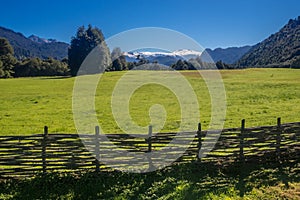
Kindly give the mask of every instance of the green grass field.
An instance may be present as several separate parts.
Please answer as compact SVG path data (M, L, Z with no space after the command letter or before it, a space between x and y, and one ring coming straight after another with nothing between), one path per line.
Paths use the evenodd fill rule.
M227 110L225 122L225 127L239 127L241 119L246 118L246 126L272 125L276 123L276 117L282 117L282 122L289 122L300 121L300 71L292 69L248 69L246 70L228 70L220 71L225 85L227 100ZM74 78L46 77L33 78L0 79L1 94L0 99L0 135L21 135L26 134L41 133L45 125L49 126L49 132L75 133L76 131L73 119L72 106L72 95ZM148 84L137 89L130 99L130 113L133 120L140 126L146 126L150 123L149 110L152 104L160 104L165 107L167 114L167 119L162 131L177 131L180 124L180 107L175 95L168 88L155 84ZM112 72L105 73L101 80L96 93L96 106L97 116L102 129L107 133L122 132L113 118L111 107L111 99L112 93L117 82L126 72ZM205 84L198 72L192 71L184 71L182 73L190 83L197 95L200 108L200 114L199 121L201 121L204 129L208 128L210 121L211 114L210 103L210 97ZM157 73L168 73L166 72L154 72Z
M97 175L88 173L78 174L67 173L57 174L49 174L45 177L39 176L30 179L12 180L0 180L0 199L159 199L299 199L299 163L290 164L279 166L274 163L262 166L255 165L239 166L232 166L228 168L198 165L193 163L170 167L154 172L143 174L130 174L119 172L101 173ZM220 71L225 85L227 100L227 112L225 122L225 127L239 127L241 119L246 118L246 126L272 125L276 123L276 117L282 117L282 122L289 122L300 121L300 71L291 69L249 69L245 70ZM41 133L45 125L49 126L49 132L75 133L76 131L73 119L72 106L72 93L75 78L51 77L1 79L0 114L0 135L17 135ZM156 84L148 84L137 89L132 95L129 103L130 113L134 122L141 126L146 126L150 123L149 110L153 104L160 104L166 108L167 118L163 131L177 131L180 124L180 106L175 95L168 89ZM102 129L106 132L122 132L112 116L111 98L115 85L126 72L107 73L102 77L96 93L96 113ZM204 129L208 128L211 116L210 97L205 84L199 73L192 71L181 72L192 85L197 96L200 107L200 119ZM163 76L165 72L157 72ZM138 81L133 76L132 81Z

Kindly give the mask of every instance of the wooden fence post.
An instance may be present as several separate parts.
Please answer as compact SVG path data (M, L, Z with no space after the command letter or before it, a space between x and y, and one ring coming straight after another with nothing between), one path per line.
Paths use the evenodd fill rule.
M243 163L245 162L244 151L244 140L245 124L245 120L244 118L241 122L241 131L239 137L240 141L239 148L240 146L239 159L242 164Z
M95 129L95 171L96 173L100 172L100 161L99 163L100 157L100 146L99 141L100 133L99 126L96 126Z
M281 137L282 131L281 122L281 118L277 118L277 128L276 143L276 158L279 162L281 159L281 151L280 147L281 143Z
M47 144L48 132L48 127L46 126L44 126L44 131L42 145L42 170L43 174L46 174L47 167L46 158L46 148Z
M147 138L148 146L148 155L147 153L148 157L149 167L150 170L154 167L152 161L151 154L150 154L152 151L152 125L150 125L148 131L148 140Z
M152 143L151 139L152 135L152 127L150 124L148 131L148 152L151 152L152 150Z
M196 156L197 154L197 161L201 162L200 153L200 152L202 145L202 139L201 130L202 132L201 128L202 130L201 125L201 123L198 123L198 128L197 135L198 141L197 152Z

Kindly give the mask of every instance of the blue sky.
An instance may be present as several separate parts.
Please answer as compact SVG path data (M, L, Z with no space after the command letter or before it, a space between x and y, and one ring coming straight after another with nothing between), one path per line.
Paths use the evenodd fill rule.
M103 32L106 38L123 31L134 28L147 27L161 27L175 30L183 33L193 38L204 47L212 48L221 47L252 45L264 39L281 28L291 18L295 18L300 15L300 0L224 0L183 0L179 1L173 0L133 0L127 1L111 0L91 0L85 1L67 0L55 1L57 0L39 1L10 1L1 1L0 26L6 27L22 33L26 36L33 34L46 38L53 38L65 42L69 42L79 26L91 24L100 28Z

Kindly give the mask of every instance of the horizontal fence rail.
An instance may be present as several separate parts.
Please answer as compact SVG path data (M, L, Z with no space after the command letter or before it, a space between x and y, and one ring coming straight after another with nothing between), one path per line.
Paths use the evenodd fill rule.
M172 156L152 157L148 156L147 159L135 160L125 157L121 157L122 152L141 153L158 152L164 149L170 155L175 155L180 154L180 151L187 141L190 145L175 161L175 163L183 163L193 161L226 165L234 162L245 163L251 162L258 163L275 162L297 162L300 158L300 122L282 124L279 117L276 124L278 125L247 128L243 119L240 128L232 128L220 130L221 134L216 138L213 132L205 131L201 130L201 125L199 122L198 131L182 133L152 133L152 127L150 126L148 135L120 134L101 134L98 127L95 128L95 134L70 134L48 133L48 128L44 127L44 133L26 136L0 136L0 178L21 177L31 176L38 173L45 173L53 171L92 171L99 172L107 170L113 170L111 168L124 169L132 163L139 163L145 166L145 170L155 166L156 163L168 161ZM213 148L210 152L205 152L199 156L199 152L203 152L203 149L213 143ZM118 146L118 151L112 151L112 145Z

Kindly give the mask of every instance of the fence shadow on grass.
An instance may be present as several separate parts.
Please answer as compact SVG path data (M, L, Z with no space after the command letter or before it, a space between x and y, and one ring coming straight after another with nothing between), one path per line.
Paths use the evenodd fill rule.
M139 135L117 134L108 134L104 135L99 133L99 127L95 128L95 134L74 134L48 133L48 129L45 125L44 134L40 134L24 136L0 136L0 178L14 178L29 177L41 172L44 174L55 171L62 172L67 171L71 172L82 171L112 171L111 167L104 164L100 159L105 158L105 162L114 164L117 168L120 167L127 168L129 164L136 163L140 166L150 167L152 163L160 163L165 162L166 157L151 157L149 161L141 160L130 160L130 158L120 156L119 152L111 151L112 144L121 148L123 152L137 152L141 153L158 152L172 141L176 143L176 148L169 148L169 154L174 155L181 154L180 149L189 141L190 147L174 162L183 163L198 162L202 164L221 165L229 165L233 163L248 164L255 163L256 165L277 162L283 162L300 159L300 122L281 124L279 117L276 126L269 126L245 128L245 120L242 120L241 128L222 129L221 135L217 136L213 133L201 130L201 123L198 127L198 131L186 133L162 133L152 134L150 127L149 130L149 138L144 138ZM213 142L215 137L219 138L215 143L212 151L208 152L204 158L198 159L198 154L203 147ZM105 142L104 137L109 138L110 143ZM192 133L196 137L191 137ZM82 140L85 140L84 145Z
M93 172L81 174L63 173L50 173L46 175L39 175L31 179L12 179L1 182L0 191L3 195L12 195L14 199L53 199L62 198L85 199L110 199L114 197L122 197L126 199L155 199L162 197L189 199L199 199L204 197L211 193L216 195L229 192L232 187L238 191L241 197L255 187L270 186L285 182L300 182L299 168L299 164L295 163L287 163L279 164L277 163L260 165L252 164L244 166L240 164L232 164L224 167L213 165L194 163L187 163L185 164L177 164L158 171L144 174L133 174L115 171L98 173Z
M242 120L241 128L224 129L221 134L213 150L203 158L197 159L199 150L204 143L210 141L206 131L202 131L200 124L189 149L177 160L172 165L160 170L148 173L138 174L119 172L110 168L95 160L95 156L88 152L77 134L48 134L48 127L44 128L44 134L40 134L28 136L0 136L0 194L5 197L11 196L15 199L55 199L59 198L90 199L109 199L116 196L126 199L155 199L159 197L175 199L199 199L211 193L216 194L229 193L233 187L241 198L254 188L282 183L288 188L290 182L299 182L300 166L299 162L300 130L300 122L281 124L278 118L276 126L269 126L249 128L245 128L245 120ZM114 144L141 152L157 151L173 139L176 133L164 133L153 135L146 139L136 136L121 134L106 135ZM84 135L84 137L89 138L91 148L100 154L99 148L104 148L105 144L101 143L101 135L96 127L96 134ZM108 154L112 160L116 156ZM181 135L182 139L186 139L185 135Z
M63 79L67 79L73 77L71 76L56 76L52 77L47 76L43 77L39 77L40 80L52 80Z

